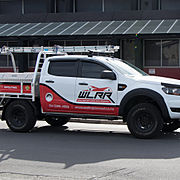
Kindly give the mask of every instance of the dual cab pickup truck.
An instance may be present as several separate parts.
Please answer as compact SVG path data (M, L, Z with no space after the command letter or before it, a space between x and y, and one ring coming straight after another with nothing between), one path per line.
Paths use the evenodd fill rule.
M75 55L63 55L45 58L40 70L38 73L39 66L37 65L34 73L0 73L0 87L1 103L3 106L2 120L6 120L7 124L12 131L19 132L25 132L29 131L34 127L37 120L44 119L52 126L61 126L67 123L72 117L87 118L100 118L112 120L123 118L123 121L126 122L131 134L138 138L151 138L156 136L163 131L173 131L180 127L179 121L180 115L180 80L154 76L150 76L133 65L125 61L115 58L101 56ZM40 61L36 63L41 64Z

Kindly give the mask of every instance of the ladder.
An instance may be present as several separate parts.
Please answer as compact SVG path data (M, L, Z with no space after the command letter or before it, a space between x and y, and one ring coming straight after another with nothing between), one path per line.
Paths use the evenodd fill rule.
M38 47L10 47L4 46L1 48L0 49L0 54L6 54L11 52L12 53L38 53L42 51L47 54L62 54L84 52L88 53L90 51L94 52L107 53L114 53L118 51L119 50L119 46L108 45L106 46L60 46L56 45L52 47L42 47L44 46Z

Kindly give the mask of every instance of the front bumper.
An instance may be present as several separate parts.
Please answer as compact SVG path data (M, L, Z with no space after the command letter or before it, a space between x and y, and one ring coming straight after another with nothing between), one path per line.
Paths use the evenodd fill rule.
M172 97L169 98L168 96L167 107L168 105L169 114L171 119L180 119L180 97L178 96L168 95Z

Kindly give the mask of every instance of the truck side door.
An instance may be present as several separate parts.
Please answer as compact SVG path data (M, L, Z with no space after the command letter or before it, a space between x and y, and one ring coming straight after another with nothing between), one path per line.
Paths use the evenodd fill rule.
M118 114L117 101L117 96L118 92L117 91L118 77L116 77L116 80L105 79L101 78L102 72L105 70L112 71L111 69L103 64L98 62L85 60L81 60L79 68L79 76L76 81L75 103L79 105L79 106L73 108L76 108L76 113L88 114L109 115L116 115Z
M61 58L59 59L55 58L57 59L50 59L46 66L48 66L48 68L45 73L42 74L40 80L40 93L41 105L44 113L45 112L60 112L64 113L69 112L67 113L72 112L73 108L72 107L72 103L74 102L75 84L76 80L77 72L78 61L75 59L69 59L65 58L65 59Z

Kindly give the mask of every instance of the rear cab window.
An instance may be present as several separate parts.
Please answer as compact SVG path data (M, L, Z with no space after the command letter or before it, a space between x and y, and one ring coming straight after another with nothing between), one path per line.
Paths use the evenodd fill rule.
M78 64L77 60L65 60L61 59L63 60L50 60L48 71L48 74L56 76L74 77L78 76L77 75L77 62Z

